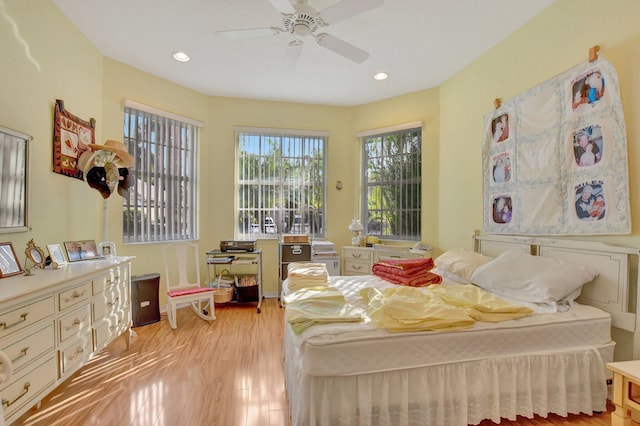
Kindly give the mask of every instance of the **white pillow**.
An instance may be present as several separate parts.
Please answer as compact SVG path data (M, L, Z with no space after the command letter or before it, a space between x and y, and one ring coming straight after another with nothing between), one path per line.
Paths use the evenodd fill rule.
M597 271L587 266L569 263L560 260L536 256L517 251L507 251L502 254L492 261L477 268L471 278L471 282L492 293L526 302L541 303L557 302L580 289L583 285L591 281L598 275Z
M471 276L478 267L492 260L493 258L461 248L448 251L439 256L434 262L436 267L440 270L446 272L449 277L455 277L454 281L466 284L471 282Z

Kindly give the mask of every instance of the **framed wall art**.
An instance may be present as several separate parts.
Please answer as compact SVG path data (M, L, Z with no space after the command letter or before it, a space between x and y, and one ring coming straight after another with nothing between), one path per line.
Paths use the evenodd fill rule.
M65 110L63 101L59 99L55 102L54 119L53 154L53 172L83 180L83 172L78 166L78 161L82 153L88 150L90 144L95 144L95 129L96 121L92 118L88 121L83 120Z
M94 240L82 240L78 241L71 241L63 242L67 253L67 256L70 262L92 259L99 257L97 248L96 244Z
M2 242L0 245L0 278L4 278L10 276L17 275L23 273L23 271L13 246L11 242Z

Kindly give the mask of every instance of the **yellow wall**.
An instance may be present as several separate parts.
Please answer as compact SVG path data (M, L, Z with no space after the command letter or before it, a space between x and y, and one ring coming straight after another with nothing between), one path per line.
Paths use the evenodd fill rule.
M64 100L66 109L76 116L88 120L92 117L97 120L96 141L101 141L104 122L102 116L102 94L103 58L96 48L71 24L49 0L32 1L0 0L0 93L0 126L8 127L33 136L31 158L31 232L0 235L0 241L11 241L24 267L26 242L32 238L46 253L46 245L70 240L87 239L100 240L102 205L102 198L83 181L52 173L53 110L56 98Z
M623 107L627 127L633 236L600 237L596 239L633 246L640 246L640 232L637 227L640 217L640 209L636 209L639 198L638 170L640 123L637 119L640 106L640 26L636 23L640 12L640 3L636 0L615 0L606 2L593 0L558 0L542 13L445 83L440 88L440 165L439 242L440 250L462 247L471 248L471 237L473 230L482 228L482 175L481 152L483 125L483 117L492 110L494 98L509 99L587 59L589 47L601 45L600 56L611 62L618 72Z
M200 162L200 249L215 248L221 239L233 238L234 220L233 160L234 156L233 129L235 125L320 130L331 132L327 153L328 236L339 248L351 241L347 228L359 203L359 148L355 136L357 131L417 121L423 121L423 241L433 244L436 253L455 247L470 247L473 229L481 229L482 207L481 141L483 116L491 110L494 97L508 99L586 59L589 47L599 43L602 56L611 61L619 74L628 133L632 219L637 224L639 212L632 208L639 198L637 163L640 124L637 120L640 98L640 32L634 18L640 15L640 3L636 0L561 0L439 87L351 108L261 101L206 96L103 57L49 0L0 0L5 16L0 17L0 57L7 58L0 67L0 125L34 135L32 158L32 232L0 235L2 241L12 241L20 254L31 237L39 246L74 239L102 239L102 198L84 182L51 173L52 110L56 98L63 99L68 110L82 118L97 118L96 141L122 138L123 99L129 99L203 121ZM161 254L159 244L122 245L121 198L113 195L108 202L108 238L117 244L118 254L135 255L134 275L161 271ZM259 242L264 251L265 292L275 293L277 286L277 245L274 239ZM602 238L627 245L640 246L640 233L634 227L633 235ZM345 189L336 190L335 181L342 180Z

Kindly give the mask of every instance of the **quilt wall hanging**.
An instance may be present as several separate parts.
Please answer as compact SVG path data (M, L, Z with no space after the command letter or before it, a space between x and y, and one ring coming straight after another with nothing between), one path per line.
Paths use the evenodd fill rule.
M614 67L601 57L592 62L586 61L547 81L505 102L484 117L483 151L483 230L488 233L534 235L574 235L627 234L631 232L626 131L620 96L618 77Z
M117 191L123 197L127 196L127 192L134 182L130 170L134 165L134 158L128 153L127 148L121 141L108 140L103 144L95 144L95 129L96 121L92 118L88 122L75 116L65 109L63 100L57 99L55 104L54 115L53 158L53 172L86 181L90 187L99 191L104 200Z
M54 118L53 155L53 172L83 180L83 172L78 166L78 161L82 153L89 149L89 145L95 143L95 129L96 121L92 117L89 122L79 118L72 114L64 108L64 102L58 98L55 103Z

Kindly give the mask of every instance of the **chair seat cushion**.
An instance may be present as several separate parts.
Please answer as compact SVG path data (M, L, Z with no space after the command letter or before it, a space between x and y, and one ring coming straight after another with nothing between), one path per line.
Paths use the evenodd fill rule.
M173 297L186 295L193 294L209 292L212 292L216 289L205 287L191 287L193 288L189 288L174 290L167 292L168 296Z

